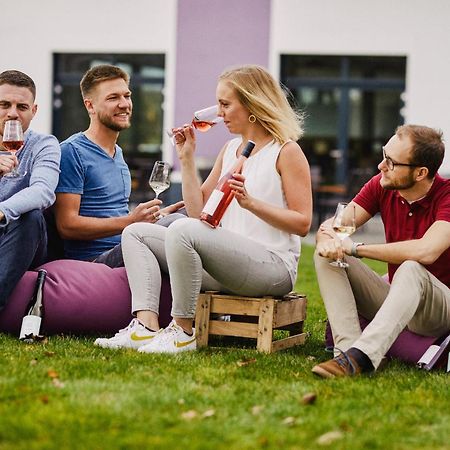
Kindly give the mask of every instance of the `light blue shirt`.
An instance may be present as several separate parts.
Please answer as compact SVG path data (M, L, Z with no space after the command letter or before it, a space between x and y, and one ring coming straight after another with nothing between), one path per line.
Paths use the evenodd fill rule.
M54 136L37 133L31 130L26 130L24 138L24 146L17 154L19 162L18 172L26 174L17 178L0 177L0 210L5 216L4 222L0 226L6 226L10 221L19 219L21 215L32 210L44 210L53 204L55 200L55 189L58 182L60 159L60 145Z
M82 133L77 133L61 143L61 172L58 186L55 192L77 194L81 196L79 215L87 217L97 217L102 218L126 216L129 212L128 205L131 188L131 176L127 165L124 160L121 148L116 145L114 157L110 157L101 147L91 141ZM72 259L91 260L120 243L121 234L93 240L64 240L64 246L65 256Z

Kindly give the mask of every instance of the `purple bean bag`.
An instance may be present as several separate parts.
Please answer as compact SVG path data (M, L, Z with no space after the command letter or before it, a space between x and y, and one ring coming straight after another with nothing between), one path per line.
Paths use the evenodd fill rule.
M439 338L419 335L406 329L402 331L389 350L386 355L391 358L397 358L408 363L416 364L417 362L430 345L441 339ZM330 325L327 323L325 334L326 347L333 347L334 344ZM371 322L360 316L360 320L361 328L363 329Z
M82 334L98 333L107 334L113 334L121 328L127 326L131 319L131 297L125 268L116 268L112 269L106 265L72 260L56 260L40 266L48 271L44 289L44 305L45 313L41 329L43 334L48 335L61 333ZM11 333L18 336L20 330L22 318L24 314L29 300L32 296L37 275L37 271L28 271L23 276L10 297L6 306L0 313L0 332ZM169 279L166 275L163 279L160 309L160 325L165 326L170 322L171 296Z

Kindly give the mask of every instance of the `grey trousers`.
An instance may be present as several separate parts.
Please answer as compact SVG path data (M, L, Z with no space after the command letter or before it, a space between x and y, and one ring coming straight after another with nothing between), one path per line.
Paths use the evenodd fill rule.
M197 299L201 290L213 290L247 296L283 295L292 290L292 282L288 271L281 258L267 250L260 244L245 237L221 228L213 229L196 219L186 218L177 221L167 228L152 224L136 223L125 228L122 235L122 249L132 296L133 311L146 309L158 313L161 284L161 271L169 273L173 298L172 317L194 318Z
M319 286L329 320L336 348L345 351L352 347L358 348L369 356L375 368L398 336L405 327L414 332L422 335L439 337L450 330L450 289L435 277L422 265L414 261L406 261L398 268L390 285L357 258L345 256L349 266L346 270L329 265L330 260L315 253L314 259ZM372 322L362 332L358 318L358 313Z
M120 267L124 267L124 263L121 243L117 245L111 249L106 251L95 258L93 262L98 263L102 263L112 268ZM186 217L187 214L175 212L177 213L172 213L159 219L156 223L161 226L167 227L172 224L176 220Z

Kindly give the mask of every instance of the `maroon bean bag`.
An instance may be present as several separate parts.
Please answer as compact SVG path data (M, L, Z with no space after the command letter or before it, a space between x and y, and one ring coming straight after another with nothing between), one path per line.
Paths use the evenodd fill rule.
M45 264L41 267L47 270L47 278L44 287L44 306L45 312L41 328L41 332L46 335L63 333L78 334L113 334L127 325L131 320L131 297L125 268L111 268L103 264L71 260L57 260ZM32 296L37 276L37 271L28 271L23 276L10 297L6 306L0 313L0 331L19 335L22 318L25 313L29 300ZM162 287L160 310L160 325L165 326L170 322L171 296L169 279L164 275Z
M429 347L436 342L440 341L442 338L423 336L406 329L402 331L388 351L386 355L391 358L397 358L408 363L416 364L417 362ZM326 347L333 347L334 344L330 325L327 323L325 334ZM361 328L363 329L371 322L360 316L360 320Z

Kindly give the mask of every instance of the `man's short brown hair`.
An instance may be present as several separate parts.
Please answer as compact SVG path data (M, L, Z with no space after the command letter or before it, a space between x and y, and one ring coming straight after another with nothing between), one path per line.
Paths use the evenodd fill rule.
M129 82L129 75L125 71L120 68L116 66L110 65L99 65L93 67L86 72L83 77L80 83L81 92L83 99L90 95L95 86L100 83L104 81L116 79L120 78L124 80L128 86Z
M415 125L404 125L397 128L396 133L401 139L404 136L409 137L413 144L411 155L411 164L415 164L428 168L428 178L432 179L434 177L442 163L444 158L445 148L442 131L425 126Z
M7 84L20 87L24 87L30 90L33 96L33 102L36 96L36 89L34 81L30 77L24 73L16 70L8 70L0 73L0 85Z

